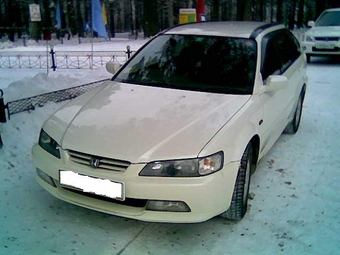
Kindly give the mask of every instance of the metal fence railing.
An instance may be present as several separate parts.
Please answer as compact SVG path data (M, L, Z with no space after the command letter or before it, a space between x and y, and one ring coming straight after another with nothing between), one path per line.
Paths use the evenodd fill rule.
M41 51L37 52L31 53L33 52L0 52L0 68L37 68L39 69L48 67L47 66L47 61L46 52Z
M55 64L58 69L72 69L70 68L79 69L83 69L99 68L103 66L110 61L116 61L120 63L126 62L128 58L126 52L122 51L108 51L92 52L94 53L84 51L80 52L68 52L64 51L62 52L57 52L53 55L55 55Z
M103 66L110 61L116 61L120 63L126 62L133 52L129 51L97 51L93 52L89 51L53 51L53 48L50 52L42 51L28 52L24 51L20 52L0 52L0 68L21 68L44 69L48 68L59 69L95 69Z

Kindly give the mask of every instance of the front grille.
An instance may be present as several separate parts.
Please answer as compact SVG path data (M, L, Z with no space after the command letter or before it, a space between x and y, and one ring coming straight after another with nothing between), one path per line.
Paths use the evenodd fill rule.
M97 169L101 169L114 171L123 172L129 167L130 163L131 162L120 160L119 160L108 158L92 155L80 152L69 150L68 149L69 160L75 163L84 165L96 168ZM97 164L93 165L94 159L97 160Z
M314 52L340 52L340 49L337 47L336 47L333 49L319 49L315 47L313 47L312 50Z
M325 42L330 41L336 41L340 40L340 37L315 37L315 40L318 41L327 41Z

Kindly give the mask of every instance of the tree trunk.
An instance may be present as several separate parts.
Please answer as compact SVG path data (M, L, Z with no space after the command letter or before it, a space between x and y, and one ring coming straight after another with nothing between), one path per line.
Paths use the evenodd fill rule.
M238 0L237 3L237 19L238 21L242 21L244 20L245 6L245 1L247 0Z
M224 21L231 20L231 19L230 10L231 12L229 5L228 7L228 2L223 2L221 8L221 20Z
M37 41L40 39L41 39L41 22L35 22L31 21L31 17L29 17L30 23L30 34L31 38ZM34 0L30 0L29 3L29 4L33 4L37 2ZM10 10L8 13L12 13Z
M303 26L304 10L304 0L299 0L299 2L298 7L299 5L298 12L297 27L298 28L304 27Z
M174 18L173 11L174 11L173 4L174 6L173 0L169 0L167 1L168 7L168 21L169 27L172 27L174 24Z
M259 0L259 21L264 21L265 19L265 0Z
M220 19L219 10L220 4L220 0L212 0L212 5L211 16L211 20L214 21L219 21Z
M282 23L283 21L283 0L277 0L277 7L276 20L278 23Z
M316 14L315 18L316 18L325 10L327 5L326 2L328 1L322 0L315 0L316 13L314 14Z
M144 35L145 37L149 37L154 35L159 31L158 18L158 5L156 1L152 0L144 0L144 20L143 24L144 30Z
M274 0L270 0L270 22L273 22L274 20Z
M109 11L108 16L109 20L108 29L110 34L110 38L114 38L115 36L115 16L114 3L109 3Z
M80 11L80 4L78 0L73 0L73 4L74 18L75 23L74 26L75 26L74 33L77 33L79 37L80 36L83 36L83 27L85 22L83 20Z
M85 6L86 6L84 2L85 1L78 1L79 13L80 11L79 15L81 18L81 27L82 31L80 35L83 36L84 36L84 31L86 24L88 20L87 15L86 17Z
M252 0L252 5L251 10L252 19L250 20L259 21L263 21L264 17L263 6L263 1L265 0Z
M248 20L250 21L252 19L251 6L251 1L249 0L238 0L237 3L237 20L241 21Z
M296 5L296 1L298 0L290 0L288 4L288 11L289 9L288 16L288 26L290 30L294 29L295 23L295 17Z
M61 9L63 13L62 17L64 17L65 21L65 27L67 30L70 26L70 22L68 10L68 1L66 0L62 0L61 3L61 7L62 7Z
M136 31L137 33L135 24L136 22L136 14L135 1L133 0L131 0L131 21L130 19L131 25L131 34L134 36L136 36Z

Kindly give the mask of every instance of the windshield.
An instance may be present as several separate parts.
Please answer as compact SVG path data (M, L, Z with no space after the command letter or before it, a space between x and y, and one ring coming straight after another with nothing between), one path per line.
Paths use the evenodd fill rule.
M315 25L316 26L340 26L340 11L332 11L330 12L325 12L317 21Z
M253 86L256 66L256 42L250 39L209 36L185 35L161 35L156 38L137 54L133 58L118 75L114 81L151 86L190 90L206 92L234 94L251 94L253 90Z

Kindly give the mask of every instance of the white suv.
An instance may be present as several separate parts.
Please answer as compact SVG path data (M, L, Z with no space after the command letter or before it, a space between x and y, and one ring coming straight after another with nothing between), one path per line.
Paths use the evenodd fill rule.
M258 162L271 147L284 130L288 133L294 133L298 130L307 83L305 57L296 38L283 26L254 22L209 22L180 25L161 33L146 44L115 74L110 82L73 100L50 117L43 125L38 142L32 150L38 183L53 195L68 202L110 214L146 221L167 222L201 222L218 215L233 220L240 220L246 213L251 174L255 171ZM117 71L117 67L109 63L107 69Z
M307 62L310 62L311 56L315 56L336 55L340 56L340 8L336 8L330 9L324 11L315 22L311 21L308 22L308 26L313 27L306 32L302 43L303 49L306 54L307 58Z

